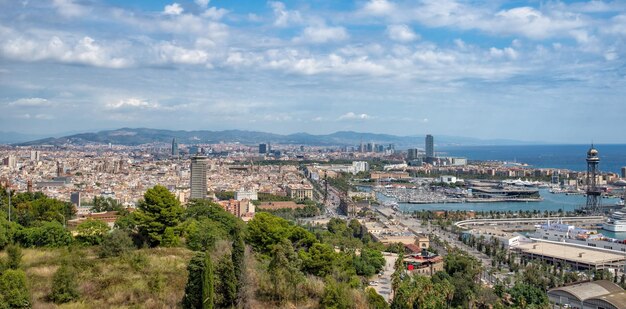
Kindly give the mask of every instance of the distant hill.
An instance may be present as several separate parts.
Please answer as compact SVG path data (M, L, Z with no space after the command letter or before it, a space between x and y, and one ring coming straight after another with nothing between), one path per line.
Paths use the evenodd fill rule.
M107 130L94 133L81 133L56 138L52 137L16 144L22 146L45 145L84 145L93 144L138 145L150 143L170 143L174 137L180 144L197 144L227 142L239 142L245 144L256 144L266 142L278 144L322 145L357 145L361 143L394 144L399 148L422 147L424 143L424 136L417 135L413 136L400 136L385 134L363 133L348 131L341 131L325 135L314 135L306 133L299 133L284 135L263 132L239 130L209 131L205 130L192 131L151 129L147 128L123 128L114 130ZM465 145L509 145L530 144L527 142L508 140L484 140L464 137L444 136L435 136L435 143L440 146Z

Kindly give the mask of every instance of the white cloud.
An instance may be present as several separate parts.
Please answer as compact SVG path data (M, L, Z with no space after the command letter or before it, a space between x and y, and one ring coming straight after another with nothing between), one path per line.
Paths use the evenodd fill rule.
M204 9L206 9L207 8L210 1L211 0L195 0L194 2L200 7Z
M412 31L407 25L389 25L387 28L387 34L391 40L402 42L407 42L414 41L420 37Z
M153 103L146 100L141 99L137 98L127 98L125 99L121 99L114 102L110 102L105 105L106 108L111 110L134 109L157 109L161 106L157 103Z
M211 7L206 10L201 14L203 15L201 16L210 18L214 20L219 20L230 11L227 10L222 8Z
M363 8L363 12L373 15L377 16L386 15L390 14L394 12L396 8L392 3L386 0L370 0Z
M179 15L183 13L184 9L178 3L174 3L170 5L166 5L164 8L163 14L168 15Z
M85 15L89 13L91 10L76 3L72 0L53 0L53 6L56 8L58 13L62 16L70 18L71 17L76 17Z
M51 104L53 103L48 100L43 98L34 97L32 98L22 98L11 102L7 104L8 106L23 107L47 107L53 105Z
M92 37L86 36L78 40L72 37L64 38L54 35L48 38L38 35L19 34L9 29L3 29L6 31L0 31L4 35L5 39L0 44L0 52L8 58L26 61L54 60L66 63L77 63L90 65L99 67L122 68L132 65L132 60L115 56L113 51L110 46L105 47L97 42Z
M347 113L342 115L337 119L340 120L367 120L373 118L369 115L364 113L360 114L357 114L353 112L349 112Z
M192 49L187 49L173 44L169 42L165 42L158 46L158 50L159 56L161 61L167 63L194 64L201 64L206 63L209 58L208 53L202 50Z
M323 25L313 26L306 27L303 31L301 36L294 39L294 41L298 42L311 43L321 43L341 41L348 39L349 35L344 27L330 27Z
M269 4L273 11L275 18L274 25L278 27L284 27L295 24L298 24L302 22L302 18L299 11L296 10L294 11L287 10L285 5L283 2L275 1L270 1Z
M512 60L513 60L517 59L518 55L518 54L515 50L515 49L508 47L501 49L496 48L492 46L489 50L490 55L495 58L499 58L506 57Z

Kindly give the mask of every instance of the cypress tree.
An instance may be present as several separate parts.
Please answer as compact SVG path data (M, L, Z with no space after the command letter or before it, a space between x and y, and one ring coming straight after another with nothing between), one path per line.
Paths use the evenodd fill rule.
M219 299L217 303L218 303L218 307L225 308L233 307L235 305L237 296L237 280L235 276L235 271L232 260L232 256L226 256L222 258L217 266L217 274L219 278L219 283L216 289L216 295Z
M190 309L202 308L203 278L204 269L205 261L205 253L201 252L197 252L192 258L189 263L187 268L188 274L188 280L185 289L185 294L183 298L182 304L183 308Z
M236 228L233 236L232 253L232 263L233 263L237 286L237 292L241 288L242 282L242 277L244 269L245 246L243 238L240 229Z
M214 276L213 267L211 259L210 254L206 253L205 256L204 268L202 274L202 309L214 309L214 301L215 297L214 293Z

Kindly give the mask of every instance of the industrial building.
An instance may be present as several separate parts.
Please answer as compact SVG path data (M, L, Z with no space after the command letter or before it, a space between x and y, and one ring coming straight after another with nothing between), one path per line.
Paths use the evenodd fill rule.
M558 263L565 264L569 264L574 270L584 270L593 269L597 270L608 269L623 268L626 261L626 256L596 249L588 249L582 246L577 246L567 245L549 242L538 242L534 243L521 243L513 249L519 253L522 257L530 259L537 259L545 261L552 264Z
M598 280L600 281L587 282L554 288L548 291L548 297L550 302L554 307L559 308L601 309L621 309L626 308L626 292L616 284L605 280Z

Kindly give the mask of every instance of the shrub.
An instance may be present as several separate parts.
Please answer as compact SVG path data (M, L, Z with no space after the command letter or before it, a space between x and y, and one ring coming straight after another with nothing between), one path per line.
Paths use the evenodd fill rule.
M102 243L104 236L108 233L110 229L106 222L99 220L88 219L87 221L80 223L77 227L76 231L77 235L76 238L82 243L88 245L98 245Z
M133 250L134 248L133 242L129 235L125 232L120 230L115 230L110 233L104 236L100 247L98 251L98 255L102 258L109 257L115 257L120 256L129 252Z
M21 261L23 255L21 249L18 245L10 245L6 247L8 259L7 260L7 264L6 266L11 269L17 269L20 267Z
M30 308L31 304L29 291L27 286L25 273L21 270L14 270L10 269L3 272L0 276L0 306L5 306L9 308Z
M57 304L66 303L78 299L79 295L77 282L75 281L76 273L75 269L71 267L66 264L62 264L60 268L56 272L53 277L52 291L49 297L50 300Z

